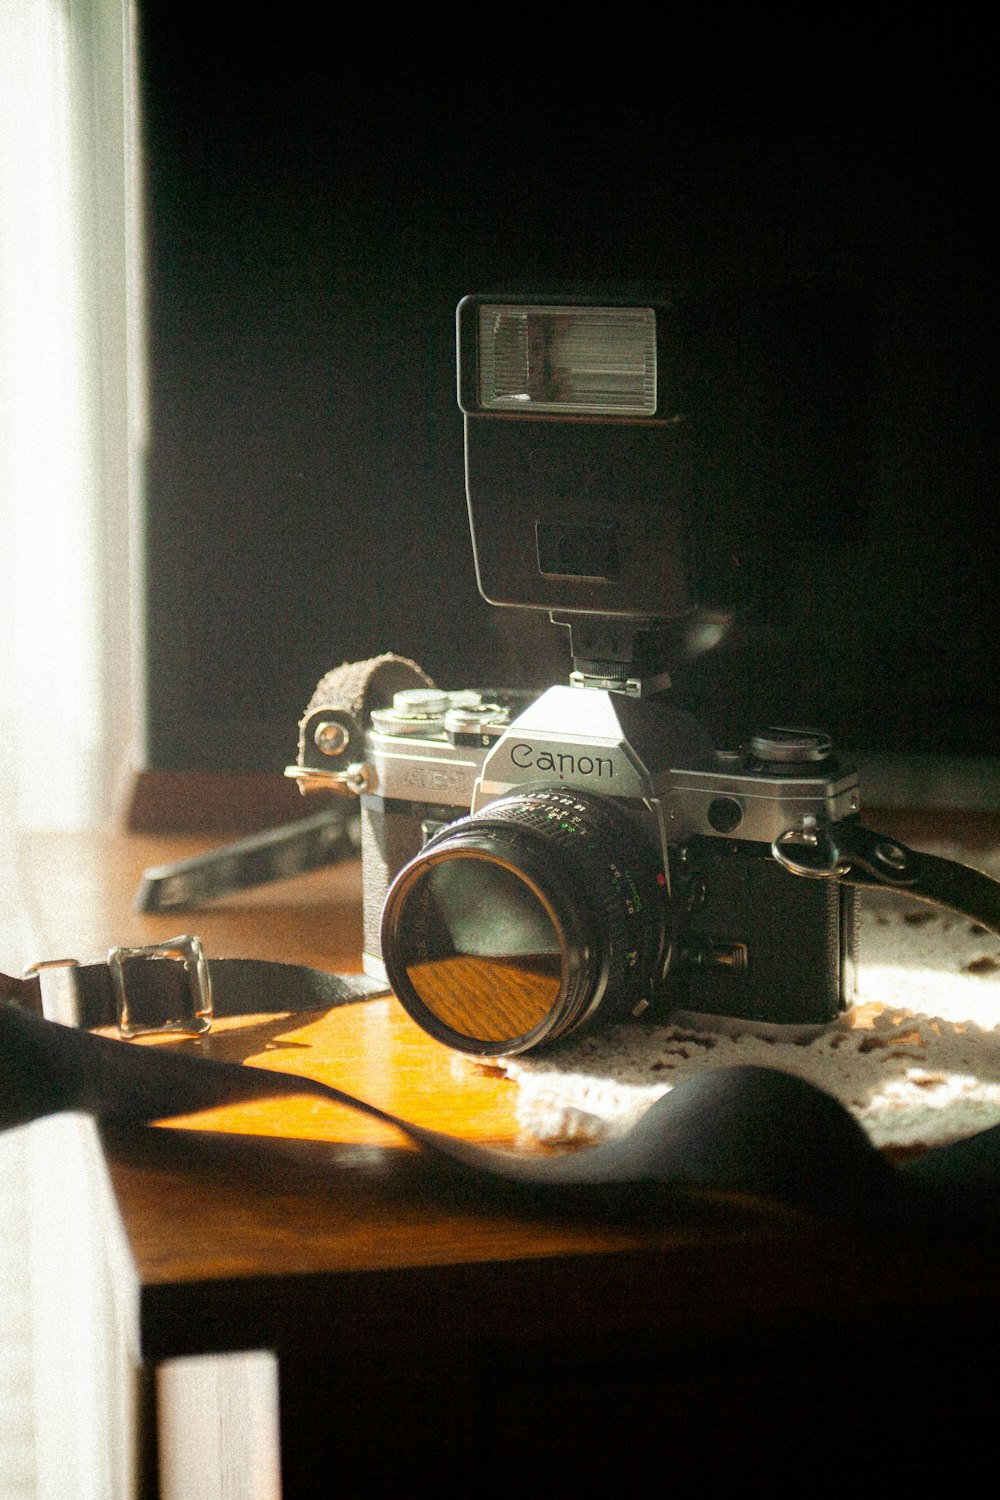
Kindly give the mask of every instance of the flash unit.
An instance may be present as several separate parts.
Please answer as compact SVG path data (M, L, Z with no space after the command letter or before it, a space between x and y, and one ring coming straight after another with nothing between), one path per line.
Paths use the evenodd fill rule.
M644 293L627 302L606 294L574 301L560 294L493 294L464 296L457 308L458 397L465 421L466 491L479 590L490 603L626 621L623 636L643 622L686 618L696 602L688 537L690 527L689 428L684 402L683 322L672 300Z
M653 308L510 305L486 304L478 306L479 404L485 410L606 415L652 416L656 409L656 316Z

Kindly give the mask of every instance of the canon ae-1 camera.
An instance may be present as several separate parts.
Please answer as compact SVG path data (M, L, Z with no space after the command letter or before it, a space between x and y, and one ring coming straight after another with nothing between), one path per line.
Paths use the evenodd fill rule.
M486 693L415 687L398 691L361 726L329 702L314 706L303 722L299 775L361 796L365 970L386 980L422 1028L459 1051L481 1055L517 1053L564 1036L589 1021L665 1016L678 1010L805 1026L825 1025L847 1004L853 991L854 892L836 882L799 880L774 859L771 846L782 834L853 816L858 806L857 774L837 762L824 735L775 728L753 735L737 753L715 753L694 719L662 701L602 689L555 685L524 709Z
M336 668L322 679L300 723L298 760L288 771L304 789L325 788L360 799L365 971L388 984L418 1025L451 1047L473 1055L512 1054L557 1041L590 1021L698 1015L760 1026L821 1028L852 1002L857 886L889 886L1000 929L1000 884L965 866L911 850L861 826L858 774L820 730L765 726L731 749L718 750L698 720L670 700L670 665L679 642L706 647L726 628L725 597L734 576L754 575L753 557L742 551L746 504L699 485L706 432L716 431L700 404L710 382L690 377L690 327L682 310L665 301L466 297L458 306L458 392L465 425L466 490L478 587L485 600L500 607L544 611L569 633L570 681L525 694L474 688L442 692L414 662L391 654Z

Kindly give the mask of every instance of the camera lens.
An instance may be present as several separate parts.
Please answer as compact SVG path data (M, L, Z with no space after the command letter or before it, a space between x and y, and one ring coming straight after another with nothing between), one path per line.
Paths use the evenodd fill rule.
M600 1010L602 1019L624 1019L646 998L660 976L666 947L666 904L664 872L648 839L617 804L561 787L504 797L441 830L396 877L386 897L381 926L382 955L394 993L421 1028L457 1050L478 1055L514 1054L565 1036Z

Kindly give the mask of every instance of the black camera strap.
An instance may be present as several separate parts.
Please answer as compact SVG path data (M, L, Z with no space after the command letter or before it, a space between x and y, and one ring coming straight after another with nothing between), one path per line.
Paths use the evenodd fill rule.
M73 1109L110 1121L150 1123L255 1099L304 1095L331 1100L393 1125L425 1152L463 1174L495 1211L497 1185L506 1183L521 1203L526 1195L546 1212L655 1214L663 1211L663 1191L694 1190L762 1198L880 1228L939 1233L995 1231L1000 1224L1000 1126L896 1164L882 1155L846 1108L824 1091L791 1074L755 1065L711 1070L685 1081L661 1097L624 1136L599 1146L558 1156L485 1148L399 1118L378 1106L308 1077L216 1060L189 1046L143 1046L86 1028L105 1025L122 1011L122 985L132 1019L153 1018L151 1029L175 1029L174 1017L185 1012L195 1033L204 1029L210 1002L213 1014L276 1013L348 1003L373 993L363 977L330 975L298 966L233 959L205 959L195 939L179 939L156 950L134 950L103 965L40 965L20 979L0 975L0 1119L2 1127Z
M870 830L851 817L839 823L823 825L807 831L791 830L773 842L772 852L777 861L796 876L817 879L832 879L854 886L889 890L951 912L1000 934L1000 881L961 862L909 848L895 839Z

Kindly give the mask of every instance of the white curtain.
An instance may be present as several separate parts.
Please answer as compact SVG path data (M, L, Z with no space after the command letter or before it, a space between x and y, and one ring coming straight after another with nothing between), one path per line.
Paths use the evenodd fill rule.
M131 62L135 25L128 0L0 0L0 778L0 803L23 827L81 827L114 818L127 769L142 759L133 731L140 720L133 677L141 610L134 586L139 539L135 534L144 422L136 129Z

